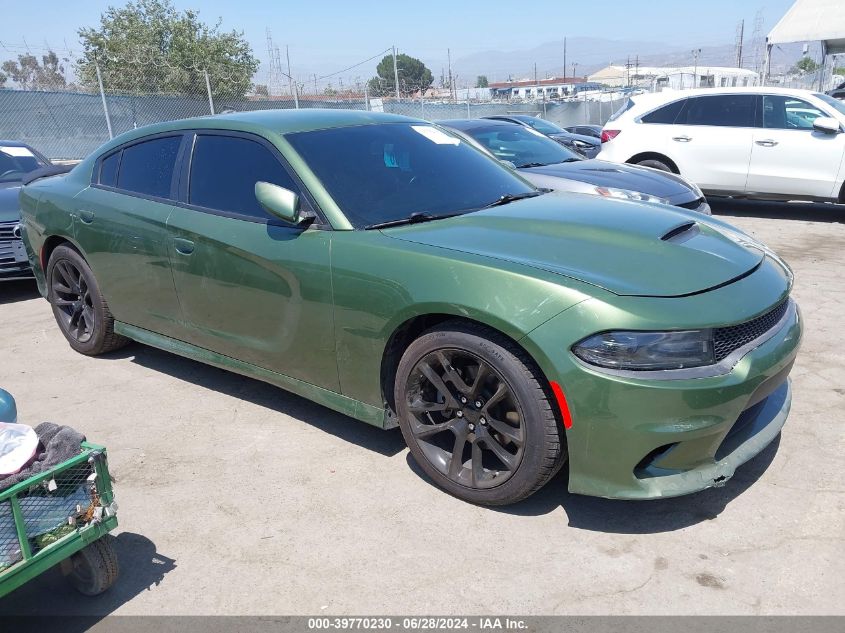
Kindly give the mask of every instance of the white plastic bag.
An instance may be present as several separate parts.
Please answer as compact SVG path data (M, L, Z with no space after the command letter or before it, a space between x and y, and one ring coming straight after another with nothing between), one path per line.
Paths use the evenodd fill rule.
M22 424L0 422L0 476L5 476L16 473L28 463L36 453L38 442L38 438L33 428Z

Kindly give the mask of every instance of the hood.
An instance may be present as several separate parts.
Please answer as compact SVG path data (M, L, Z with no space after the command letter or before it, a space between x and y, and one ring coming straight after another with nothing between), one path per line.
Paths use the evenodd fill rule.
M19 220L20 216L19 194L21 189L21 184L18 182L14 183L4 183L0 184L0 223L4 223Z
M558 274L603 288L617 295L667 297L695 294L729 283L750 273L763 261L764 252L753 245L742 243L728 230L720 231L718 223L701 221L700 217L668 206L606 199L591 195L551 193L494 208L441 220L384 230L384 234L397 239L518 263Z
M690 185L676 175L653 169L598 160L585 160L575 162L555 164L521 170L528 174L539 174L587 183L591 185L631 190L667 199L674 204L689 202L700 198Z

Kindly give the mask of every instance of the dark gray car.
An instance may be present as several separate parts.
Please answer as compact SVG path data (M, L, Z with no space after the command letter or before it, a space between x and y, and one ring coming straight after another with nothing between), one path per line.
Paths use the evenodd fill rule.
M484 118L492 120L499 120L517 124L531 128L588 158L594 158L601 150L601 139L593 136L573 133L549 121L534 116L514 114L515 115L497 115Z
M584 158L530 128L503 121L486 119L458 119L438 121L439 125L458 133L469 142L498 159L511 165L536 186L561 191L593 194L625 199L674 205L710 215L710 208L699 188L677 175L650 168Z
M21 237L20 222L20 210L18 198L23 179L34 171L50 165L50 161L31 147L19 142L0 140L0 281L15 279L31 278L32 274Z

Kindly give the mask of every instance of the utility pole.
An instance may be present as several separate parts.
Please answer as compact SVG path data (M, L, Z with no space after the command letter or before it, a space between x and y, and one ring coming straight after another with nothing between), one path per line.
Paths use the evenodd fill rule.
M568 38L564 37L563 52L563 84L567 83L566 82L566 66L567 44L567 39Z
M455 101L456 99L456 95L454 91L454 86L452 73L451 62L450 50L451 49L447 48L448 70L448 75L450 94L450 100Z
M398 74L397 57L396 48L394 44L393 49L393 61L394 73L395 87L395 91L397 102L401 101L400 95Z
M700 47L699 49L694 49L691 51L693 55L694 59L693 87L695 89L698 82L697 76L698 60L701 51Z
M293 79L291 73L290 61L289 54L289 48L286 44L286 51L287 67L288 71L287 75L289 80L289 85L290 89L293 94L295 103L295 108L299 110L298 90L296 84Z
M534 66L534 77L535 83L534 87L535 93L535 98L536 96L536 92L539 88L537 73L537 66L535 61Z
M317 76L316 74L313 75L314 87L314 91L315 96L318 95Z

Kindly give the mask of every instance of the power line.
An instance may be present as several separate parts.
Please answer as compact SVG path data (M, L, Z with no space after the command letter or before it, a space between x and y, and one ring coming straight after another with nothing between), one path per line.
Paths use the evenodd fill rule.
M317 81L332 77L346 72L371 61L379 57L384 55L392 50L392 48L388 48L383 51L367 59L346 68L329 74L318 77L315 81Z

